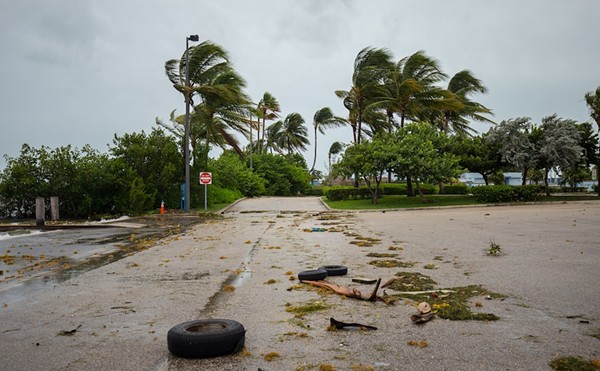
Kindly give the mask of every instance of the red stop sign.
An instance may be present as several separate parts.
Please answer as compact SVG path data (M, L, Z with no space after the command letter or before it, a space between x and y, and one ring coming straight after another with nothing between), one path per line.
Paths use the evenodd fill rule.
M210 172L201 172L199 176L199 183L205 185L213 184L212 183L212 173Z

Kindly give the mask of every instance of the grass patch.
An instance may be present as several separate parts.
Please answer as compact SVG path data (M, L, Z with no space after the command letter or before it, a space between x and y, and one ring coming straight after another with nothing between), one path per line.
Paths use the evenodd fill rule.
M356 245L360 247L370 247L376 244L380 244L381 243L381 239L374 238L357 235L353 234L354 235L347 234L350 236L354 236L355 240L350 242L350 244L352 244Z
M290 313L294 313L294 318L302 318L308 314L330 308L331 306L319 300L314 300L304 304L294 306L288 302L286 305L286 311Z
M600 361L596 360L592 361L589 361L577 356L567 356L553 359L549 364L552 369L556 371L570 371L574 370L581 371L597 371L600 366Z
M407 268L413 267L415 263L413 262L404 262L399 260L393 259L385 259L383 260L374 260L369 262L368 264L375 266L379 268L392 268L396 267Z
M336 201L324 200L332 209L344 209L349 210L354 209L358 210L367 209L379 209L402 208L441 206L470 205L478 203L473 196L461 195L428 195L429 202L423 203L419 197L409 197L402 195L388 195L379 199L377 204L372 204L370 199L365 199Z
M406 208L416 208L446 206L453 206L472 205L479 204L473 195L427 195L428 202L423 203L420 197L409 197L402 195L386 195L378 200L378 204L372 205L370 199L347 200L341 201L331 201L325 198L324 199L328 206L334 209L352 210L377 209ZM598 197L594 195L571 195L565 196L554 195L550 196L542 196L536 202L554 202L577 201L598 200Z
M436 283L431 277L422 274L417 272L400 272L395 275L401 277L388 287L396 291L420 291L433 290Z

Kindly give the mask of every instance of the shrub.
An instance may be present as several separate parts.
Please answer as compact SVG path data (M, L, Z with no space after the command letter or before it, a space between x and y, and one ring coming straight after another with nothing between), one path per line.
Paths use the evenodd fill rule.
M513 187L505 185L493 185L491 186L480 186L471 188L471 191L475 197L478 202L485 203L510 202L514 200L515 198L513 190Z
M436 194L437 192L437 188L433 185L425 183L419 183L419 185L418 190L415 186L415 192L419 193L419 188L421 192L421 193L425 195L429 195Z
M405 183L387 183L381 185L382 193L385 195L405 195L407 187Z
M443 190L443 194L468 194L469 192L469 188L466 184L462 183L457 183L453 184L448 184L444 185Z
M477 200L479 202L486 203L509 202L522 201L527 202L536 200L546 192L546 187L542 185L529 185L519 186L497 185L491 186L480 186L471 188L471 191Z
M322 186L314 186L306 192L306 195L309 196L323 196L324 192L324 187Z
M528 202L529 201L533 201L537 200L541 196L546 193L546 187L542 185L524 185L518 186L513 187L514 194L515 200L520 201Z
M359 188L348 186L335 186L333 187L327 187L323 189L323 193L329 200L334 201L339 201L351 199L361 199L372 198L368 187L359 187Z

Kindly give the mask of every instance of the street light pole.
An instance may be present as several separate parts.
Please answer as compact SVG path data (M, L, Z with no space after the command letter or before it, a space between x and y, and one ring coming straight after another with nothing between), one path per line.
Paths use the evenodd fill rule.
M185 103L186 109L184 131L184 148L185 170L185 200L184 211L189 213L190 209L190 161L189 146L190 128L190 106L191 96L189 78L189 60L188 56L189 52L189 48L188 41L198 41L199 39L198 35L191 35L186 38L185 65L185 84L186 88Z

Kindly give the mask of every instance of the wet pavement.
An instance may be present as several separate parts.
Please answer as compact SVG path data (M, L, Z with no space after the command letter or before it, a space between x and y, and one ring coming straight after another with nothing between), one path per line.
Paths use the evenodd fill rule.
M6 226L0 233L0 302L10 304L18 300L22 300L52 285L63 282L85 272L116 261L152 246L159 239L182 233L189 227L202 221L197 217L176 214L150 216L122 219L93 224L85 223L80 224L72 223L62 225L54 224L43 230L35 227L21 228L14 224Z
M118 370L141 369L168 370L424 370L546 370L554 357L573 355L591 359L599 359L600 305L597 284L600 280L599 202L503 207L458 208L375 212L327 212L316 197L246 200L224 212L223 218L205 221L178 234L144 242L150 246L51 286L39 293L0 307L0 370ZM372 286L352 282L353 277L384 278L416 272L432 278L439 289L460 289L480 287L502 296L476 296L466 305L475 313L498 315L498 321L455 321L437 317L420 327L410 320L417 303L406 296L392 304L383 301L369 302L344 297L298 283L297 272L335 263L348 266L348 275L328 278L333 283L370 293ZM247 330L244 351L234 355L202 360L181 359L170 355L166 343L167 330L178 323L201 318L227 318L241 322ZM331 316L342 322L358 322L379 328L375 331L331 331L328 327ZM407 264L403 269L372 265L376 256L390 256L390 260ZM501 245L503 254L493 257L485 254L491 238ZM321 309L300 315L290 310L316 302ZM444 292L430 294L432 308ZM378 294L394 294L394 289L387 287Z

